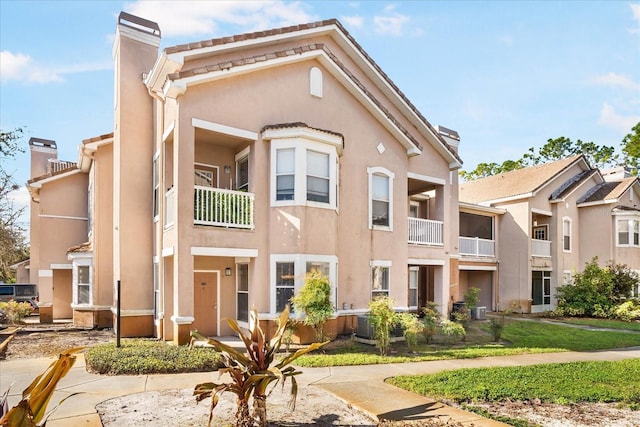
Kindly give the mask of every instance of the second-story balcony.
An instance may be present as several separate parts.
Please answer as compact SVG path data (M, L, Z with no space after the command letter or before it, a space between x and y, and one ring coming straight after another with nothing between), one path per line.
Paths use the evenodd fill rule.
M545 240L531 239L531 255L539 257L551 257L551 241Z
M426 245L443 246L443 222L441 221L418 218L408 217L408 243L413 244Z
M495 241L476 237L467 237L459 236L459 253L464 256L487 257L495 257Z

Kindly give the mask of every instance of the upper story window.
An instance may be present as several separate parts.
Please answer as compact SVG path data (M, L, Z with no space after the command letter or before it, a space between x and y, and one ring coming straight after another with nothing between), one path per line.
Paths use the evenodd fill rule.
M569 218L563 218L563 251L566 252L571 252L571 219Z
M311 95L322 99L323 93L323 78L322 71L317 67L312 67L309 72L309 90Z
M546 225L540 225L538 226L534 226L533 229L533 239L538 240L547 240L547 236L548 226Z
M373 229L392 230L393 220L393 208L392 204L393 196L393 182L394 174L386 169L381 167L372 167L367 169L369 180L369 228Z
M276 140L272 142L272 171L272 206L293 205L302 205L327 208L337 208L337 151L335 146L297 138Z
M640 246L640 219L625 218L621 218L616 221L617 235L617 246Z
M248 191L249 183L249 147L236 155L236 190L241 191Z

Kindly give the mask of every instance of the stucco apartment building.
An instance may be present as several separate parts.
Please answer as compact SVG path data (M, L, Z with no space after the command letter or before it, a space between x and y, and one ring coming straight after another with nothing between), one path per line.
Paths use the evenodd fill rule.
M493 209L496 214L492 223L499 243L499 257L492 273L499 282L497 295L493 293L494 309L513 309L526 312L540 312L556 308L556 287L569 283L574 273L583 270L585 264L597 256L601 265L610 260L640 272L640 179L628 176L622 168L604 173L590 166L584 156L580 155L554 162L527 168L460 184L460 208L462 212L468 206L480 206ZM461 286L474 285L465 281L461 270ZM486 285L482 291L484 300L489 298ZM460 254L468 252L460 243ZM461 220L461 236L465 229ZM487 232L482 237L491 236Z
M114 41L114 127L111 133L82 141L77 163L57 161L56 142L32 138L32 178L28 183L32 196L30 281L39 284L41 320L70 317L81 326L109 326L114 324L116 300L119 296L122 336L155 336L180 343L187 342L191 328L209 335L230 335L225 317L247 322L248 310L256 306L263 319L273 319L303 284L305 272L318 269L330 278L336 315L329 328L338 333L354 331L357 315L366 312L370 300L377 295L389 295L400 309L415 310L433 300L445 313L458 295L458 199L459 137L453 130L434 128L336 20L326 21L197 42L159 50L161 30L155 23L121 12ZM118 297L115 290L119 280L122 291Z

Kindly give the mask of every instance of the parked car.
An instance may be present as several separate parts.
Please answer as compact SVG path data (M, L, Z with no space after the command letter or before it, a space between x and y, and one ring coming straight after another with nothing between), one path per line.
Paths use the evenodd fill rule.
M19 302L28 302L32 306L34 310L38 310L38 304L39 298L36 284L14 284L0 283L0 301L7 302L11 300L15 300Z

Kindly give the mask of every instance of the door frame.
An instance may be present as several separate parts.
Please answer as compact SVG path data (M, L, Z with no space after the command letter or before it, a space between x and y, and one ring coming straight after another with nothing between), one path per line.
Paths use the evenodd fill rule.
M193 269L193 276L197 273L217 273L217 278L215 282L216 290L216 311L215 315L216 319L216 336L220 337L220 307L219 309L220 303L220 290L221 270L217 269ZM193 281L193 285L195 285L195 281Z

